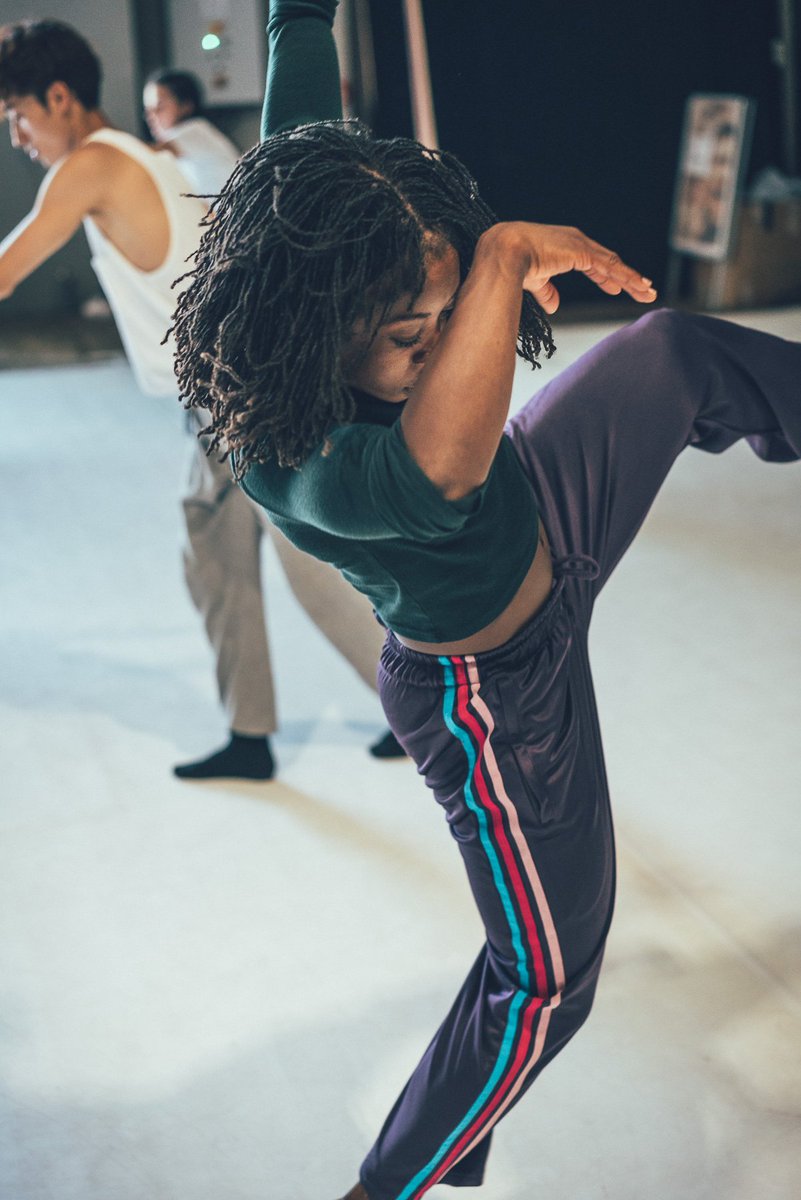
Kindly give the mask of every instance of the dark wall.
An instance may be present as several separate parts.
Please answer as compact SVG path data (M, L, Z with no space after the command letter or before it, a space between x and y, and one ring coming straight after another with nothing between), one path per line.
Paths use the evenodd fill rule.
M500 216L578 225L662 283L668 258L666 242L684 104L692 91L736 92L758 98L758 108L750 174L766 164L781 166L780 73L771 60L771 40L777 33L777 4L772 0L496 0L427 0L424 6L440 145L458 154L474 172L486 198ZM400 0L374 0L372 7L380 92L377 130L387 135L411 133ZM564 282L563 294L587 299L592 288L579 279Z

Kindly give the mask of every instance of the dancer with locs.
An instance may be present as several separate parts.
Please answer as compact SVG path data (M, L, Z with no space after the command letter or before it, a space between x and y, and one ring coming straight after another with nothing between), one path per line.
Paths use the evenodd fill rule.
M718 453L743 437L763 460L788 461L801 457L801 346L714 319L657 310L612 335L545 387L507 424L516 351L530 363L553 346L547 317L559 304L554 275L580 270L604 292L654 301L651 283L576 229L495 220L460 162L404 139L378 140L360 126L340 123L337 67L331 32L335 0L272 0L264 142L241 160L210 219L174 322L178 378L187 404L208 410L211 442L229 451L240 484L296 546L334 564L373 604L387 632L378 676L388 721L442 806L462 856L487 935L478 959L366 1157L348 1200L418 1200L434 1183L481 1184L493 1128L582 1024L591 1007L612 914L615 872L612 823L587 650L588 627L595 599L637 531L677 455L688 445Z

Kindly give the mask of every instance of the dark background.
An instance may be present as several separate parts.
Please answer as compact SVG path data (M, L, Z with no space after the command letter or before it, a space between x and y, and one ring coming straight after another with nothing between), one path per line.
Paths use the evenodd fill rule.
M463 159L478 179L483 195L501 217L577 225L663 284L667 265L667 237L685 100L694 91L732 92L756 98L757 112L748 178L767 165L782 167L781 72L772 61L771 42L779 33L778 5L772 0L606 0L426 0L424 10L440 144ZM371 0L379 92L376 132L411 134L400 0ZM562 293L566 298L589 298L592 287L580 278L563 280Z
M748 178L767 165L782 168L781 73L772 60L772 43L779 33L779 0L482 0L423 0L440 142L469 165L498 216L578 225L664 286L668 254L667 239L685 100L694 90L740 93L757 99L757 115ZM107 67L103 101L113 122L142 136L141 84L150 70L169 63L169 4L164 0L93 0L70 0L69 4L49 6L91 38ZM377 61L378 107L372 122L378 134L412 135L401 0L362 0L369 6ZM4 301L0 320L69 311L98 290L81 233ZM29 212L42 177L41 169L10 149L7 131L0 129L0 238ZM258 138L259 108L252 106L214 109L210 115L243 151ZM565 277L559 288L575 312L598 295L582 278ZM0 0L0 20L16 19L28 10L25 0ZM801 25L801 0L795 0L796 26ZM266 21L267 0L257 0ZM797 36L793 56L801 61Z

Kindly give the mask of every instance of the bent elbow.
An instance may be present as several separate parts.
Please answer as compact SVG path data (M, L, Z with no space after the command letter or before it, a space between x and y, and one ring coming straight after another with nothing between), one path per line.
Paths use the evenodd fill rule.
M424 440L410 436L403 426L404 416L399 423L407 450L416 465L447 501L459 501L481 487L487 479L494 457L485 453L477 454L474 447L450 442L443 443L441 437Z
M446 501L460 501L482 487L486 480L490 464L485 471L475 464L471 470L465 465L464 456L459 456L458 465L451 461L442 461L441 457L436 456L433 462L421 463L418 459L418 465L429 480L437 489Z
M462 478L444 483L437 484L439 490L446 501L458 501L464 499L482 487L486 479L486 475L481 478L470 479Z

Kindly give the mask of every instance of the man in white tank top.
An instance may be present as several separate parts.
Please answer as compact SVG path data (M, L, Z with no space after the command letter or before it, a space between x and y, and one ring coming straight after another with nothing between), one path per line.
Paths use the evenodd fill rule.
M0 244L0 301L67 241L83 222L93 254L93 265L114 314L131 367L143 392L176 397L171 346L161 344L177 300L171 285L186 269L186 259L196 248L206 204L185 194L188 185L170 152L156 152L132 136L112 128L99 106L100 65L89 44L68 26L56 21L27 21L0 31L0 105L9 124L12 144L48 168L32 212ZM189 592L202 614L216 657L218 687L231 729L231 740L218 754L175 770L182 778L232 777L270 779L274 768L268 736L277 728L260 578L258 517L224 465L212 464L197 441L185 504L188 538L185 559ZM341 580L338 573L283 543L277 548L296 596L322 630L372 686L382 637L366 603Z

